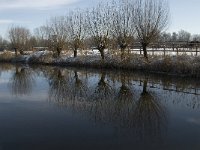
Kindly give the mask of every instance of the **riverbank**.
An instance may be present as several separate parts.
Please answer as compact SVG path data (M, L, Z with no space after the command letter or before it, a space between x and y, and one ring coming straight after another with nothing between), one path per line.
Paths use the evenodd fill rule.
M62 66L80 67L93 68L106 69L129 70L138 70L153 73L155 73L185 77L191 77L200 78L200 56L190 56L186 55L174 56L149 56L148 63L141 55L131 54L127 56L122 60L119 56L115 55L106 55L105 60L102 60L100 56L96 55L84 56L85 55L74 58L70 56L64 55L59 58L54 58L52 53L47 51L42 51L33 53L29 55L20 55L16 57L12 52L5 51L0 54L0 62L18 63L31 64L51 65Z

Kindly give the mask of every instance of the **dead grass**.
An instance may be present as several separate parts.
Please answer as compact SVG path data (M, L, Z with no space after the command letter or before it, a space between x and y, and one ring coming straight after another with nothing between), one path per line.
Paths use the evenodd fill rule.
M0 53L0 62L11 62L12 60L15 56L15 54L9 51L4 51Z
M42 64L49 64L53 63L54 58L53 53L48 53L44 55L42 55L39 57L35 55L32 55L28 60L27 59L28 63L33 64L39 64L37 63Z

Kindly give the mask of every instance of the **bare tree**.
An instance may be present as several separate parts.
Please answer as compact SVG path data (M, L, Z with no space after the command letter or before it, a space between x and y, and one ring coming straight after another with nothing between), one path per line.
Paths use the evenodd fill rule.
M147 52L147 46L152 42L156 40L161 32L166 29L167 25L168 27L169 17L169 9L167 1L163 0L136 0L134 14L134 23L137 35L140 42L142 46L145 58L148 59Z
M29 29L28 29L24 27L11 27L8 32L8 34L11 44L15 51L16 56L18 52L19 49L20 54L23 54L23 52L25 49L27 45L31 35Z
M132 6L134 5L130 5L130 4L129 0L121 0L119 1L113 5L112 9L113 11L113 28L112 33L113 31L113 37L116 41L117 45L120 47L121 51L121 56L122 60L124 58L124 54L125 50L130 44L133 40L135 30L134 29L134 20L133 13L132 13L134 8Z
M4 50L8 48L8 44L9 44L7 40L5 40L1 35L0 38L0 51Z
M51 18L49 22L47 22L48 25L47 26L46 35L48 38L51 44L50 47L51 45L52 50L56 52L57 56L60 57L61 52L66 45L67 39L67 24L65 18L66 17L60 16L62 17L57 17Z
M191 34L188 32L184 30L180 30L178 33L178 40L181 41L190 41L191 37Z
M77 51L78 49L83 47L83 43L85 36L86 32L85 31L85 15L81 10L77 10L75 11L77 12L73 11L67 16L67 22L69 27L68 30L70 39L69 40L70 47L72 48L74 53L74 57L77 57Z
M172 39L170 39L174 42L176 42L178 39L178 34L175 32L173 32L172 35Z
M101 57L104 61L105 56L104 51L108 46L109 37L110 31L110 27L111 15L110 6L102 4L97 5L99 6L93 8L92 11L88 11L87 14L88 29L88 33L91 35L93 42L94 46L98 49L101 55Z
M161 34L159 38L159 41L162 42L170 42L172 40L172 36L171 33L168 33L165 32L161 33Z
M199 42L200 42L200 34L196 34L192 35L192 41Z
M35 36L31 36L28 42L27 43L27 47L29 50L33 50L33 47L37 46L37 40Z
M49 45L49 39L48 41L49 37L48 28L47 26L41 26L39 27L34 29L34 34L36 38L37 44L37 46L42 47L48 47Z

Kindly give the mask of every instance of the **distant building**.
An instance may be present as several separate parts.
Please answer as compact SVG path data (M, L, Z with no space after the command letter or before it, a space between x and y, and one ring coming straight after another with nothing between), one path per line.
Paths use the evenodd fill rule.
M48 47L33 47L33 51L43 51L48 50Z

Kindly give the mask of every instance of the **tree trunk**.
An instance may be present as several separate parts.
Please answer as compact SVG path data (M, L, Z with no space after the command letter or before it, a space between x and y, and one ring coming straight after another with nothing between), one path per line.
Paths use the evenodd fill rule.
M104 60L105 59L104 50L105 49L99 49L101 56L102 60Z
M125 57L125 48L121 48L121 59L122 61Z
M57 47L57 56L60 57L61 49Z
M62 78L62 73L60 69L59 68L57 75L58 80L59 79Z
M104 72L102 72L101 77L99 81L98 85L101 86L105 87L106 85L105 79L106 75L106 73Z
M147 82L148 82L146 78L143 82L143 88L142 95L147 93Z
M147 45L146 44L142 44L142 45L144 56L147 60L148 59L147 50Z
M76 83L78 80L78 75L77 71L74 71L74 76Z
M18 64L15 69L15 73L18 74L19 74L20 71L19 70Z
M17 48L14 48L15 54L16 57L17 55Z
M20 50L20 54L23 55L24 54L23 50Z
M77 57L77 49L75 49L74 52L74 58Z

